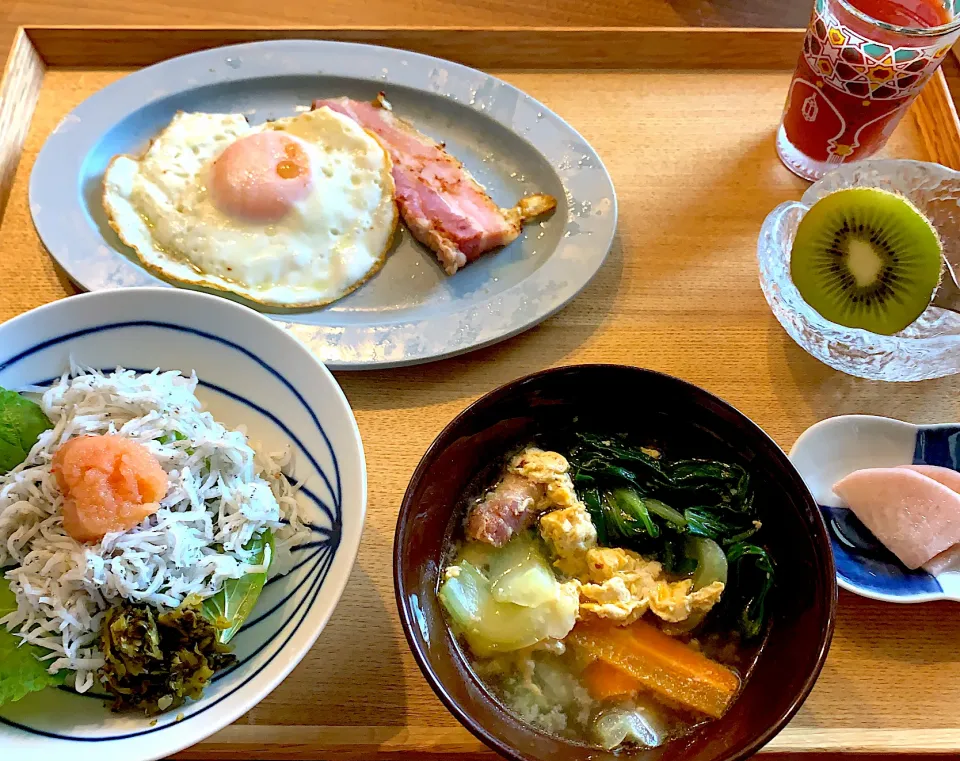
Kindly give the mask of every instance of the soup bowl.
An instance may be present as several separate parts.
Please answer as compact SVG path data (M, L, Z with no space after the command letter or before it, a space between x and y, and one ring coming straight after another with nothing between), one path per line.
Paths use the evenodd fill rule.
M555 759L603 761L624 756L546 734L511 715L475 675L463 650L448 625L437 596L439 578L454 533L462 517L458 509L472 479L513 449L574 424L578 430L630 434L634 439L654 441L678 456L707 458L739 463L751 473L764 529L761 537L776 565L776 582L770 603L770 625L756 661L737 700L722 718L699 726L687 735L656 748L635 752L645 760L726 761L751 755L778 733L801 706L816 681L826 657L833 632L837 595L834 566L827 531L814 499L782 450L753 422L722 400L684 381L640 368L610 365L585 365L548 370L517 380L486 395L458 415L433 442L413 474L399 513L394 550L395 590L402 624L413 654L428 682L450 711L474 735L495 750L516 761L545 761Z

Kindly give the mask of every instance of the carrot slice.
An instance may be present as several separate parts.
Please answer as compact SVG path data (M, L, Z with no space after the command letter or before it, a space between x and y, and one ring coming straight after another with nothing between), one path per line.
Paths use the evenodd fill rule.
M638 692L643 686L641 682L621 669L603 660L598 659L589 664L582 673L582 680L591 696L596 700L600 700L630 696Z
M603 661L633 677L644 688L662 697L680 704L688 709L718 719L731 704L740 686L739 677L731 670L711 660L642 620L625 627L620 627L597 623L581 623L576 626L567 639L594 658Z

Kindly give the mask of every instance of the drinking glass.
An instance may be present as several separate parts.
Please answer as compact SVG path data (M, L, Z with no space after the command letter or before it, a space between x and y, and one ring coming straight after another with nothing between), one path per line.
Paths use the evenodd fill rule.
M787 168L805 179L816 180L838 165L869 157L881 149L907 109L960 35L960 23L951 0L906 0L816 0L803 47L788 93L776 142L777 152Z

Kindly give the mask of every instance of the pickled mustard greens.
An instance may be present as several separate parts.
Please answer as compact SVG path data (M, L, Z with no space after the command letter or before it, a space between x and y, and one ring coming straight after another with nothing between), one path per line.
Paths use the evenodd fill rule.
M748 473L739 465L707 460L667 460L654 450L629 444L624 437L580 433L569 457L576 491L592 516L601 546L623 546L659 560L669 572L684 575L692 573L696 590L714 581L723 581L726 585L719 613L748 638L758 637L764 630L767 618L767 598L774 583L774 565L764 547L745 541L761 530Z
M215 672L234 663L236 659L227 645L253 610L268 577L266 570L225 581L218 593L202 601L190 596L177 609L160 612L150 606L125 603L108 610L101 628L101 645L106 662L100 673L105 685L114 698L113 709L138 708L150 715L178 707L189 698L199 698ZM273 533L267 529L251 539L243 549L255 552L250 564L269 566L273 553Z
M148 716L181 706L188 698L199 698L215 672L234 664L237 660L228 647L220 642L218 629L203 616L198 597L188 597L177 609L161 613L146 605L126 603L107 610L101 628L101 648L106 662L100 672L105 687L114 697L112 708L117 711L129 708L143 710Z

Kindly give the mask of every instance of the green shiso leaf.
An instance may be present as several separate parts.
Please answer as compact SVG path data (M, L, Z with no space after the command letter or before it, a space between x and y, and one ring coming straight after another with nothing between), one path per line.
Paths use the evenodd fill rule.
M34 645L23 643L21 639L0 625L0 705L19 700L28 694L50 686L62 684L67 672L62 670L56 674L49 674L45 665L36 659L41 656L47 655L49 651ZM16 598L7 581L0 576L0 619L17 609Z
M0 474L8 472L24 461L41 433L51 428L51 423L37 404L15 392L0 388Z
M253 610L267 579L267 572L261 573L249 573L238 579L230 579L225 581L220 591L203 602L202 607L203 615L219 628L219 642L228 643L237 632ZM259 535L252 538L244 548L256 551L252 562L262 564L265 558L273 559L273 539L271 530L266 529Z

